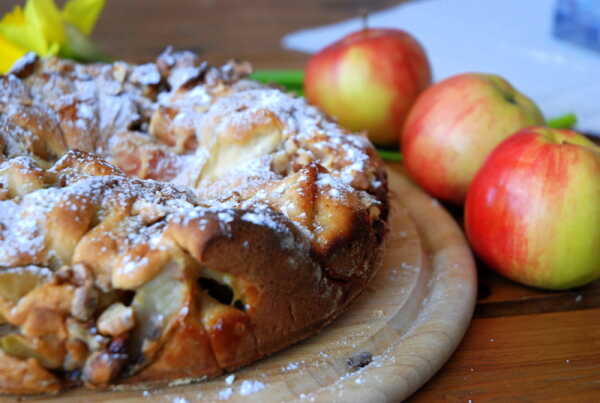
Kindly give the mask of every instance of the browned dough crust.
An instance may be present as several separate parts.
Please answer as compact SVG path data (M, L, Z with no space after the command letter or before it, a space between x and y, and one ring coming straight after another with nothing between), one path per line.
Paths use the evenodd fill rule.
M14 394L53 393L80 383L93 388L213 377L240 367L310 336L334 319L364 288L380 263L388 210L387 183L383 164L364 135L348 133L302 99L243 78L250 72L248 64L231 62L219 68L208 66L191 53L166 51L153 63L137 66L124 63L84 65L52 58L43 60L27 55L8 76L0 76L0 392Z

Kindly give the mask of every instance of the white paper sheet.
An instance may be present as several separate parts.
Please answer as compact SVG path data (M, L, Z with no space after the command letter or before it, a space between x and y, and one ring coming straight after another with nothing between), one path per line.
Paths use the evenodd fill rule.
M577 113L579 130L600 134L600 54L552 37L552 29L555 0L426 0L407 3L369 15L369 27L390 27L403 29L412 33L424 46L429 56L436 80L467 71L496 73L506 78L521 91L534 99L542 109L546 117L554 117L571 112ZM288 48L311 53L351 32L361 29L361 20L357 18L342 23L296 32L283 38L283 45Z

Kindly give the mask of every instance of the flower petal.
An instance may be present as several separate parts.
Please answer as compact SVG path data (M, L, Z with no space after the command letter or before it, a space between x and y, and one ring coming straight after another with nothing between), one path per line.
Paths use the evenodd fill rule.
M6 13L0 21L0 24L14 24L18 25L25 24L25 16L21 7L19 6L15 6L12 11Z
M41 55L46 53L48 47L47 43L41 34L29 26L10 26L0 26L0 34L4 35L7 39L23 48L29 49L36 53Z
M58 55L61 47L62 46L58 43L50 43L46 52L43 56L53 56Z
M0 73L3 74L8 72L16 60L17 60L26 54L26 50L11 42L4 37L0 35Z
M4 36L5 39L22 48L31 50L42 55L47 49L47 43L42 32L35 29L30 25L27 24L25 15L20 7L16 7L11 13L7 13L0 22L0 35Z
M105 5L105 0L69 0L64 7L62 13L64 20L78 28L84 35L90 35L94 27L99 16Z
M45 40L47 45L45 50L41 55L46 55L50 49L50 45L55 43L62 44L65 40L65 34L61 15L53 0L28 0L25 6L25 17L27 25L33 30L41 34Z

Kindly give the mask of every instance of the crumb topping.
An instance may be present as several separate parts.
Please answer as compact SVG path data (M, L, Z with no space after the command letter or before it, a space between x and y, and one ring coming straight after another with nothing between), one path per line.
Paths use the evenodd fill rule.
M302 326L315 329L358 293L368 279L384 232L387 209L387 191L384 167L364 135L346 131L305 100L247 79L251 66L234 61L213 68L190 52L175 52L169 48L154 62L135 66L124 62L84 65L55 58L23 57L8 75L0 76L0 323L7 332L0 334L0 377L10 378L10 393L52 392L73 382L102 387L124 379L176 379L199 375L213 376L267 354L289 336L303 334ZM241 396L255 393L265 386L245 379L239 387ZM15 368L33 373L26 381L10 375ZM198 348L182 350L177 343L192 343Z

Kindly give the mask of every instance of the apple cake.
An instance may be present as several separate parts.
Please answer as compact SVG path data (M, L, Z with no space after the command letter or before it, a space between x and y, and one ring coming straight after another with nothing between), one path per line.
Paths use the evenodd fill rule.
M380 159L364 135L348 133L302 99L248 79L250 68L246 63L230 62L220 67L209 66L192 53L167 50L152 63L133 65L122 62L84 65L55 58L40 59L28 54L0 79L0 393L29 394L54 392L73 386L104 387L205 379L236 369L312 335L338 315L364 289L380 261L388 211L386 172Z

